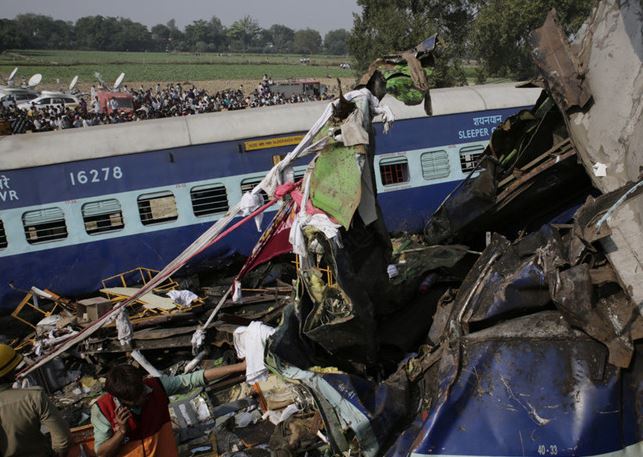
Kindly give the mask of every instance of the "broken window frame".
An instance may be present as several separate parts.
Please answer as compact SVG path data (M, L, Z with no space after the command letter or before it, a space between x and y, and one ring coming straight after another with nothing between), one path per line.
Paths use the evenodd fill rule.
M263 176L260 177L252 178L246 178L240 182L240 187L242 195L253 190L252 189L263 180ZM269 200L267 193L262 190L258 193L260 194L263 200L262 205L267 203Z
M90 235L97 235L105 233L123 230L125 226L121 203L116 199L107 199L98 201L88 202L81 206L81 212L86 233ZM96 228L90 228L94 224Z
M4 225L3 221L0 218L0 250L2 249L6 249L8 246L8 242Z
M64 211L58 207L49 207L49 208L27 211L22 214L22 220L26 241L30 244L39 244L57 241L68 238L68 232L65 219Z
M171 191L168 190L142 194L137 197L137 205L138 207L140 220L143 225L150 225L163 224L173 222L178 219L178 209L175 194ZM153 202L158 202L163 199L167 199L173 202L174 213L168 215L155 217L154 214Z
M204 217L212 215L226 213L229 209L229 204L227 190L224 184L220 183L215 183L195 186L190 189L190 197L194 216L199 217Z
M447 151L443 149L437 149L439 150L428 151L421 154L420 158L422 175L425 180L434 180L447 178L451 173L449 155Z
M397 156L393 157L383 158L379 160L378 165L382 185L388 187L403 184L410 182L410 173L408 159L406 156Z
M473 145L469 146L466 146L459 149L460 167L463 173L467 174L474 170L477 166L481 159L485 149L485 147L481 145ZM466 155L471 156L467 158Z

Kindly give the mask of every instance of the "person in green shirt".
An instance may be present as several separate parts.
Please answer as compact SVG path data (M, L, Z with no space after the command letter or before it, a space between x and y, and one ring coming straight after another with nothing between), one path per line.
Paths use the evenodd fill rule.
M57 409L51 402L45 392L40 388L13 389L12 385L15 380L16 370L23 358L12 348L5 344L0 344L0 455L6 457L49 457L53 455L60 457L65 456L71 443L71 438L68 426ZM41 431L42 425L49 431L51 438L47 438Z

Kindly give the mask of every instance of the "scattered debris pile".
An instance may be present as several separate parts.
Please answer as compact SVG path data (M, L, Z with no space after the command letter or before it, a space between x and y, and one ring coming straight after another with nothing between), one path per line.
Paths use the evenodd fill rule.
M52 392L73 426L87 424L90 400L101 391L101 377L111 363L130 356L150 374L182 372L246 358L246 375L223 380L171 401L172 418L184 455L380 455L571 455L643 454L642 408L643 270L643 156L640 150L643 83L641 8L637 2L603 1L571 45L555 23L555 11L532 36L535 60L542 74L543 94L535 106L506 120L495 132L479 164L427 222L423 236L407 235L391 240L383 225L373 179L373 116L380 115L388 132L394 118L380 101L386 89L382 75L374 69L358 88L334 101L296 149L219 221L162 272L139 270L107 279L102 296L75 302L35 289L16 312L43 312L37 301L46 298L50 306L35 324L21 314L19 318L34 329L31 337L20 345L33 361L24 373ZM190 258L221 238L234 215L243 214L242 224L279 200L284 201L268 229L236 276L198 289L199 295L181 289L169 278ZM289 163L305 154L315 154L302 181L294 183ZM403 57L412 70L436 42ZM618 70L618 88L602 74L607 61ZM78 429L79 441L90 443L87 427ZM127 277L140 275L142 284L133 287ZM263 191L272 198L267 204L258 196ZM623 106L611 102L626 97Z

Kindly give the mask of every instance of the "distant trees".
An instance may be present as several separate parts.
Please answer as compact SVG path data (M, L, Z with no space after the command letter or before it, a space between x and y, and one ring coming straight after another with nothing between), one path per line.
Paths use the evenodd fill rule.
M99 49L113 51L143 51L149 49L152 45L152 36L146 26L140 23L124 18L104 17L99 15L80 18L76 23L74 28L76 39L76 46L73 48L82 49Z
M244 52L248 51L252 47L257 44L261 29L258 24L257 21L250 16L247 15L236 21L228 28L227 33L230 40L230 46L232 50Z
M271 26L268 30L270 32L273 46L274 52L281 53L288 53L293 52L294 42L294 37L295 31L287 26L276 24Z
M293 43L294 51L303 54L316 54L320 52L322 47L322 39L320 33L314 29L306 28L308 29L299 30L294 33Z
M466 78L456 59L460 53L460 46L450 43L449 37L463 35L462 28L467 28L472 12L469 0L391 0L384 2L377 0L358 0L358 5L362 7L362 15L354 15L354 25L349 41L349 49L357 64L357 70L363 72L376 57L411 48L438 31L444 40L451 44L438 62L437 68L431 71L431 83L438 86L448 86L466 83Z
M338 29L336 30L332 30L327 33L324 38L324 51L329 54L336 55L344 55L348 54L348 42L350 34L347 30L343 29Z
M441 85L450 85L464 81L464 75L459 66L462 59L475 59L480 63L482 72L488 75L516 78L527 78L535 72L529 56L527 37L530 31L542 24L549 10L553 7L557 9L559 18L569 33L574 32L588 16L598 0L389 0L385 2L378 0L357 0L362 12L355 15L349 43L350 54L356 59L358 71L364 70L373 59L381 55L410 48L434 33L438 33L447 45L432 76Z
M214 16L209 21L201 20L197 20L187 26L183 35L183 40L175 40L175 44L179 44L179 49L184 48L188 50L193 50L198 52L213 51L219 51L224 50L227 45L228 40L225 28L218 17Z
M73 49L119 51L147 51L222 52L291 53L314 54L324 51L321 35L316 30L308 29L296 31L282 24L275 24L266 29L260 27L256 19L250 16L245 16L226 27L216 15L207 20L199 19L194 21L181 30L173 18L165 24L157 24L149 28L143 24L122 17L90 16L79 18L75 23L56 20L48 16L33 14L24 14L12 19L0 19L0 51L8 49ZM343 54L345 38L339 30L330 35L328 52Z
M552 7L556 8L559 20L569 34L575 33L589 15L596 0L489 0L484 2L480 9L474 24L471 43L475 49L485 71L491 75L511 77L517 79L526 79L534 75L534 68L529 55L529 49L527 43L527 36L530 31L542 25L548 12Z

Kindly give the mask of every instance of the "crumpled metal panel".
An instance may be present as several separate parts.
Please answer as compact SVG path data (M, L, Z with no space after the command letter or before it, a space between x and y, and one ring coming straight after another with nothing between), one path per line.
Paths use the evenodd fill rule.
M576 59L582 67L586 85L593 98L592 105L568 114L566 123L574 146L594 186L604 193L615 191L628 183L639 180L643 161L643 58L643 3L636 0L602 0L598 5L592 16L578 34L572 49L577 53L577 57L571 56L572 60ZM643 282L640 278L643 267L643 196L622 205L613 215L608 223L614 233L601 242L608 253L608 258L629 295L643 313ZM544 50L544 43L540 43L541 52L552 53L558 45L554 43L552 48ZM546 80L549 69L544 69L543 75ZM559 104L560 109L565 111L567 105ZM559 92L556 101L563 96Z
M556 9L551 9L542 27L535 30L530 34L529 39L532 49L532 57L539 68L545 80L546 85L560 107L565 110L575 107L583 107L587 104L591 97L583 76L576 61L576 57L572 52L563 32L556 19Z
M544 271L533 251L547 243L552 247L550 251L553 256L561 252L560 241L556 233L547 225L540 231L514 244L509 243L503 236L495 234L491 242L471 269L461 286L456 297L456 306L452 318L456 319L456 315L461 316L457 319L466 329L470 323L486 321L518 311L535 310L542 308L551 302L550 295Z
M321 412L330 438L335 451L344 452L348 451L349 442L346 438L354 434L360 445L361 456L374 457L381 454L383 446L393 439L395 433L406 419L411 408L408 380L402 370L394 374L387 381L376 383L356 376L339 373L316 373L283 364L277 359L269 357L266 362L281 375L290 380L299 382L309 388Z
M412 455L473 456L517 456L521 455L594 456L626 449L634 455L643 449L643 430L638 426L641 412L635 410L643 393L640 381L642 358L640 352L631 370L622 371L606 363L606 351L601 344L570 328L556 311L549 311L515 319L461 338L460 370L454 370L451 359L443 356L439 376L440 391L436 400L427 411L423 411L385 455L392 457Z

